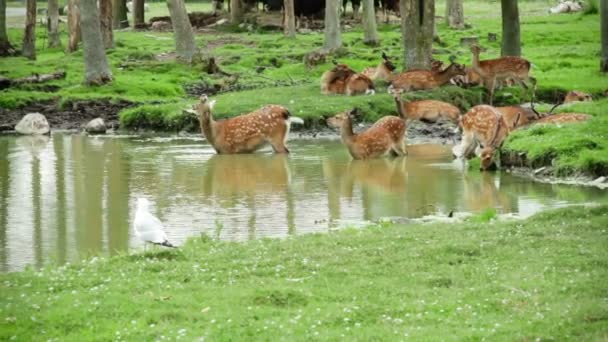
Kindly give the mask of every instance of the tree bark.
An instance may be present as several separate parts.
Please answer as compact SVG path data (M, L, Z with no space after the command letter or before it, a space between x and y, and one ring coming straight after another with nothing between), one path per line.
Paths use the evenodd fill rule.
M127 14L126 0L114 0L113 7L113 25L114 29L120 29L129 27L129 24Z
M464 29L464 19L463 4L463 0L446 0L446 23L449 27L459 29Z
M362 14L362 18L364 30L364 43L368 45L372 45L374 46L379 44L379 39L377 30L375 10L374 4L374 0L363 0L362 8L363 6Z
M106 57L100 25L100 19L96 0L81 0L81 28L84 54L85 74L85 83L88 85L101 85L112 81L112 75Z
M409 70L416 69L430 69L432 56L432 48L434 32L434 23L435 9L434 0L401 0L400 7L402 30L404 46L404 58L405 68Z
M6 0L0 0L0 56L5 56L14 55L15 51L8 38L6 27Z
M146 28L144 11L145 7L145 0L133 0L133 22L134 28L139 29L141 29Z
M78 48L78 44L81 40L80 19L80 0L68 0L68 18L69 38L67 52L70 53L76 51Z
M600 17L601 25L601 46L602 44L601 53L601 57L600 70L604 73L608 73L608 0L600 0L600 13L601 19Z
M232 24L239 24L243 22L244 15L243 6L241 0L229 0L230 4L230 19Z
M26 16L25 31L23 39L22 55L27 58L32 60L36 60L35 41L36 12L36 0L27 0L26 7Z
M295 12L294 5L294 0L284 0L284 19L283 26L285 35L291 38L295 38L296 34Z
M175 39L177 57L181 60L190 63L196 51L196 46L194 36L191 25L183 0L167 0L167 4L170 13Z
M59 35L59 11L58 0L48 0L47 11L47 26L49 46L51 48L61 47L61 43Z
M100 20L100 26L104 45L105 49L114 48L113 31L113 17L112 0L99 0Z
M518 0L501 0L502 16L502 56L521 56L520 33L520 28L518 8Z
M326 0L325 20L324 23L325 27L324 31L325 33L324 50L331 50L339 48L342 46L341 34L340 29L340 0Z

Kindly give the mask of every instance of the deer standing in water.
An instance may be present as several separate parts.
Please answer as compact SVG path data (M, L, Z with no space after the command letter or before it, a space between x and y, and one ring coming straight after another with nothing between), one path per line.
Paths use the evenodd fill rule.
M337 64L334 68L324 73L321 79L321 92L324 94L344 94L348 95L369 94L373 95L375 93L373 81L368 77L366 75L357 73L344 64Z
M405 143L406 126L405 121L398 117L394 116L386 116L377 121L374 125L365 131L360 133L354 133L352 125L352 116L356 114L356 110L351 110L353 111L340 113L327 119L328 126L336 128L340 128L342 141L347 147L351 155L355 159L367 159L381 157L391 153L402 156L407 154Z
M388 92L393 96L396 104L397 110L402 119L406 120L406 124L410 120L419 120L429 122L435 122L442 117L450 120L458 125L461 115L461 111L455 106L449 103L435 100L425 100L405 102L401 99L402 89L396 89L392 86L389 86Z
M490 104L492 104L494 91L497 84L510 80L515 83L519 83L527 89L526 81L532 83L532 91L534 96L534 89L537 80L529 75L531 65L529 61L523 58L514 56L507 56L489 60L479 60L479 55L482 50L478 45L471 45L471 51L473 56L472 63L472 69L479 74L483 84L490 93Z
M268 142L276 153L290 153L285 145L291 123L303 124L303 119L292 117L285 107L277 105L267 105L253 112L224 120L215 121L211 112L216 100L210 101L206 95L202 95L195 107L198 115L202 132L208 141L219 154L252 153Z
M450 79L458 75L465 75L465 66L456 63L452 63L448 67L441 71L423 70L412 70L401 73L393 77L391 84L395 89L402 89L406 91L415 90L419 90L434 89L450 82Z
M476 145L476 140L482 147L480 158L481 160L481 170L487 170L491 166L494 153L500 146L513 128L517 126L521 113L517 115L512 125L509 125L500 111L493 107L488 105L479 105L470 109L461 119L461 126L463 130L462 140L460 145L454 147L453 152L456 157L468 156Z

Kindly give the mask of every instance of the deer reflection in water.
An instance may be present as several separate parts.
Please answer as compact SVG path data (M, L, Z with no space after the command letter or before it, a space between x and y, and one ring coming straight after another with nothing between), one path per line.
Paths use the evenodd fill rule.
M477 173L469 173L464 173L463 182L463 195L467 210L474 212L479 212L489 208L498 208L503 213L517 212L517 196L510 196L503 188L501 192L500 179L500 175L485 172Z

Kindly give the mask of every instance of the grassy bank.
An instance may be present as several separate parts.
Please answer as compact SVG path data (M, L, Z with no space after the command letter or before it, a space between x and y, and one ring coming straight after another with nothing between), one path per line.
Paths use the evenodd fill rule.
M467 223L400 226L387 225L279 240L261 240L242 244L213 241L207 238L193 239L178 250L158 251L89 261L80 264L0 275L2 317L0 339L35 340L95 340L222 339L302 340L306 339L389 340L410 338L416 340L468 339L515 340L600 340L608 338L608 308L605 301L608 267L607 234L608 206L592 208L572 208L539 214L525 221L493 222L477 219Z

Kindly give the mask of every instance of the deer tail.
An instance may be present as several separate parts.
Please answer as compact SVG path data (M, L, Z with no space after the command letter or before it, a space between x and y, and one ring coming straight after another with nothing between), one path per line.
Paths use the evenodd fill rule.
M298 117L290 116L287 120L290 124L292 123L299 124L303 125L304 124L304 120Z

